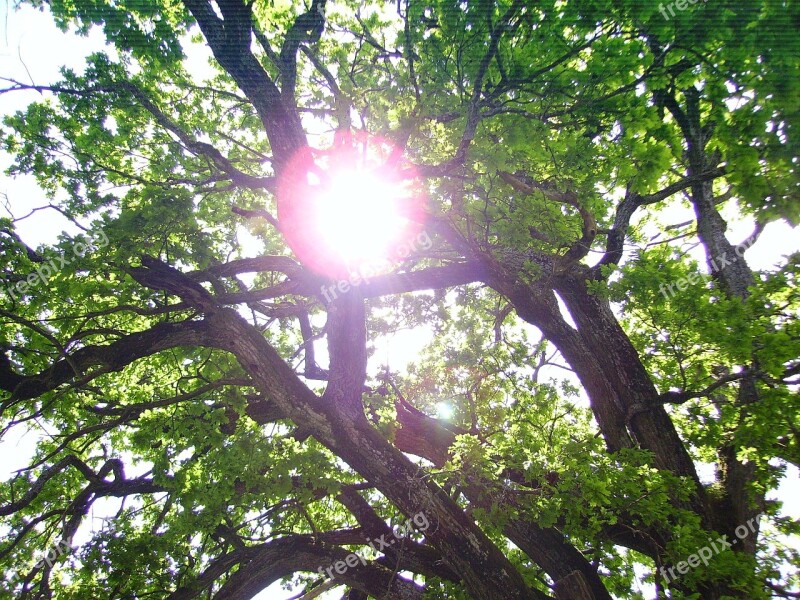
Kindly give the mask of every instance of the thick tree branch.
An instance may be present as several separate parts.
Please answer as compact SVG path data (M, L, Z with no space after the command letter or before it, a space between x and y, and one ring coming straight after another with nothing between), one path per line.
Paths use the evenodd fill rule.
M308 11L298 16L286 34L280 51L281 71L281 92L283 99L287 106L294 105L294 101L297 73L297 53L302 43L314 43L320 39L325 25L325 10L326 0L312 0L312 4Z
M390 566L400 562L405 570L410 570L414 572L455 582L459 581L458 577L446 564L439 553L432 547L412 541L408 538L404 538L399 547L391 544L384 551L386 555L386 560L378 560ZM394 539L394 532L374 510L370 504L360 496L353 487L345 487L337 498L356 518L364 535L372 539Z
M359 293L360 289L355 288L348 294L334 300L328 307L327 337L330 362L327 387L323 396L323 402L334 403L349 413L356 419L366 419L361 398L366 378L367 357L366 352L366 318L363 299Z
M281 92L262 67L251 51L252 24L252 5L239 0L225 0L218 3L224 19L218 17L208 0L184 0L185 5L196 20L218 62L232 77L254 107L263 124L273 152L273 165L278 175L296 152L307 145L306 137L298 115L292 104L286 104L281 96Z
M17 373L5 355L0 354L0 389L11 393L11 398L3 403L3 411L13 402L37 397L77 378L84 383L104 373L118 371L139 359L167 349L183 346L201 346L208 341L210 330L206 321L186 321L175 323L161 323L145 331L131 334L110 344L97 346L87 346L70 353L68 358L63 358L54 362L52 366L34 375L25 376Z
M479 261L472 261L461 263L456 263L441 267L432 267L416 271L383 275L371 279L361 285L362 292L365 298L376 297L393 294L426 290L443 289L465 284L481 282L485 280L487 275L485 267Z
M166 270L175 271L166 266L154 268L153 284L176 292L183 288L185 302L197 302L196 307L205 310L216 341L233 354L253 379L256 388L275 403L298 426L303 427L370 481L407 516L423 512L440 524L425 534L476 598L488 600L500 597L518 600L547 597L527 586L518 572L503 554L443 491L433 483L418 477L418 469L374 429L364 415L360 401L361 385L356 389L334 386L331 393L320 399L299 378L261 334L234 311L213 304L195 289L196 283L176 283L175 278L166 276ZM341 330L333 335L334 339L348 340L347 327L354 327L356 339L363 340L363 300L355 298L352 304L335 307L340 312L331 324ZM340 371L340 384L363 382L363 346L353 357L340 358L335 368ZM340 395L356 407L327 401ZM145 281L150 276L140 272L140 280Z
M696 176L688 176L652 194L642 195L628 190L623 200L618 205L613 226L608 235L605 254L601 260L594 268L595 273L599 273L602 266L610 264L617 265L622 258L625 239L632 215L639 207L655 203L666 199L674 194L689 188L699 182L712 180L726 174L723 168L716 168Z
M222 556L204 571L197 580L188 586L178 589L169 596L169 600L189 600L197 597L234 566L239 565L238 569L213 597L222 600L249 600L276 580L298 571L317 572L347 558L350 553L344 549L315 540L313 536L303 535L292 535L273 540L265 544ZM354 567L348 567L342 575L332 570L335 580L373 596L395 600L418 600L422 598L422 588L413 582L398 576L391 570L373 562L365 565L359 561Z
M197 281L210 281L212 277L232 277L243 273L266 272L278 271L291 276L300 274L304 268L289 256L274 256L264 255L251 258L238 259L212 266L200 271L191 272L187 275Z

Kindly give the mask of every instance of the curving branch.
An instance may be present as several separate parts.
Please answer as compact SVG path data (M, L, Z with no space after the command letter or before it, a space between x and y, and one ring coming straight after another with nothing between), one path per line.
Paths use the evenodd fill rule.
M22 498L14 502L0 506L0 516L6 516L14 513L24 508L34 500L43 489L47 482L70 466L75 467L89 482L97 482L103 479L110 469L116 467L118 470L121 466L121 462L115 459L115 465L110 465L111 461L108 462L102 467L100 472L96 473L86 464L77 457L73 455L68 455L53 465L45 469L39 477L31 486Z
M281 231L281 227L278 221L270 212L265 209L257 210L252 210L246 209L236 206L232 206L231 211L235 214L247 219L263 218L278 231Z
M528 194L538 191L547 199L571 206L579 212L583 222L582 237L571 245L565 254L561 256L555 268L559 272L563 272L586 256L589 252L593 241L597 233L597 224L595 218L583 205L578 199L576 194L572 191L562 192L555 189L549 185L538 182L526 174L519 172L513 174L498 169L497 173L503 181L510 185L513 189Z
M290 535L273 540L264 544L235 551L217 559L192 583L176 590L168 596L169 600L189 600L204 594L222 575L238 565L239 567L213 597L228 600L248 600L277 580L298 571L321 572L332 565L339 563L346 566L343 573L334 570L330 571L336 581L362 591L372 596L394 600L416 600L422 598L422 588L413 582L397 575L394 571L374 562L367 562L359 560L346 562L351 553L340 547L320 541L309 535Z
M646 195L641 195L635 192L627 191L625 197L618 205L613 226L608 234L606 249L605 253L601 260L593 269L596 275L600 274L600 269L605 265L618 264L622 257L625 237L629 226L631 217L638 208L664 200L677 193L705 181L709 181L724 176L725 172L724 168L715 168L699 175L694 175L685 177L679 181L669 185L657 192Z
M182 0L197 22L219 64L231 76L254 107L264 127L273 152L272 158L276 174L280 175L284 167L300 149L307 146L306 136L296 109L284 100L279 89L263 68L251 51L252 27L252 4L237 0L220 0L217 4L223 18L218 17L210 0Z
M56 361L49 367L33 375L21 375L16 372L7 356L0 352L0 390L11 392L11 397L0 405L3 411L20 400L35 398L64 384L78 379L80 383L84 384L104 373L119 371L137 360L161 351L181 346L195 346L209 343L211 331L206 321L184 321L175 323L160 323L145 331L131 334L109 344L83 347Z
M730 373L719 378L711 384L701 390L695 391L669 391L659 395L658 401L664 404L674 404L679 405L684 403L691 399L707 397L713 392L723 386L734 381L750 378L757 374L756 369L749 368L736 373Z

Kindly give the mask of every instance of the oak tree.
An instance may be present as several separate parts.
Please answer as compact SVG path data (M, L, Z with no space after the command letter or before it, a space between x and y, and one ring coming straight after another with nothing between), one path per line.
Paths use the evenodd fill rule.
M32 248L9 217L2 220L0 397L3 436L43 432L28 466L0 485L1 549L6 598L249 598L280 579L308 598L334 587L347 598L575 599L796 597L798 554L783 538L798 531L771 497L788 465L798 465L800 344L796 254L769 271L752 268L746 251L774 221L798 222L799 4L788 1L677 3L595 0L393 2L238 0L31 0L67 31L103 30L108 46L53 82L4 81L3 92L41 91L41 99L5 119L2 143L15 160L9 174L33 174L59 211L86 232ZM349 262L331 261L328 241L357 214L321 224L314 199L335 176L334 168L361 160L373 171L366 212L383 200L381 177L405 188L406 251L391 255L392 267L353 280ZM387 364L379 349L408 328L427 343L410 365ZM737 240L727 229L732 218L754 223L751 237ZM91 523L93 509L115 507L101 528ZM355 227L346 242L376 233ZM400 536L392 528L404 522L415 527ZM38 560L53 547L61 549L54 560Z

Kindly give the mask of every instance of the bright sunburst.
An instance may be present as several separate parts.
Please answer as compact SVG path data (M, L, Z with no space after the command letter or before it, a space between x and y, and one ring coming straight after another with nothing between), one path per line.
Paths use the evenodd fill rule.
M364 169L345 168L330 174L330 181L321 186L317 209L317 227L326 246L348 264L387 260L390 256L393 245L408 227L408 219L402 213L401 203L408 193L401 183L388 181L375 172Z
M408 255L409 242L420 229L423 200L410 169L401 167L392 159L392 145L373 137L344 135L328 150L309 150L299 155L286 171L279 188L279 216L282 220L283 231L290 246L303 263L326 276L345 277L349 274L368 270L381 272Z

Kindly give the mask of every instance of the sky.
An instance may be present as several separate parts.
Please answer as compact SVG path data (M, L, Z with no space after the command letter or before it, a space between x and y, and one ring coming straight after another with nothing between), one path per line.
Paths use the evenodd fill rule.
M79 72L85 63L84 57L104 47L103 35L95 30L86 38L62 32L56 28L48 14L25 6L18 10L9 9L8 0L0 0L0 76L14 79L26 83L46 84L59 80L59 66L67 65ZM746 254L748 262L754 269L770 268L778 262L781 256L800 249L800 235L783 222L770 224L759 240ZM0 178L0 211L5 216L21 217L48 203L48 199L31 176L23 176L12 179L1 173ZM416 358L428 343L430 332L402 331L376 340L375 361L391 365L392 369L400 369ZM30 247L53 242L61 231L75 234L78 230L55 210L38 211L18 224L18 233ZM0 442L0 477L7 478L14 470L26 465L36 439L33 435L8 437ZM800 481L797 470L791 469L777 493L778 498L784 501L784 514L800 520ZM0 95L0 116L10 114L41 98L37 92L15 92ZM729 239L736 241L744 240L752 230L752 222L738 217L731 206L722 214L730 222ZM281 600L295 596L297 592L283 590L277 582L258 595L256 600ZM677 223L693 218L692 211L676 203L664 216L665 222ZM190 55L190 69L199 74L206 72L207 49L203 48ZM99 523L117 510L116 504L98 508L89 516ZM10 165L10 157L0 152L0 169L4 170ZM703 264L702 248L693 250L693 257ZM329 592L319 598L338 598L340 593ZM241 237L248 239L244 230ZM712 473L703 473L707 479ZM0 87L7 87L1 80Z

